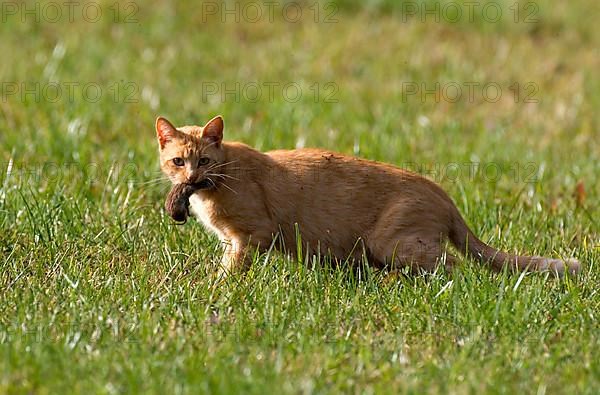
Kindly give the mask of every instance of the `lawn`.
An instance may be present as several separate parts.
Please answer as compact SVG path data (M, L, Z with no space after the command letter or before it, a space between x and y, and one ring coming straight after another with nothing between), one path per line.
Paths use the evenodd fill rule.
M600 51L599 3L595 0L516 2L410 2L382 1L195 3L86 1L71 9L60 2L3 2L1 11L0 212L0 393L482 393L600 393L600 204ZM208 274L220 255L219 241L194 220L179 227L164 213L163 202L170 185L159 173L154 119L162 114L178 125L203 123L219 113L225 117L225 139L242 141L262 150L317 146L405 167L437 181L447 190L474 231L486 242L513 252L579 258L585 267L578 278L556 279L551 275L495 273L467 259L455 271L413 276L337 268L310 256L294 261L274 253L257 257L247 276L235 276L215 289Z

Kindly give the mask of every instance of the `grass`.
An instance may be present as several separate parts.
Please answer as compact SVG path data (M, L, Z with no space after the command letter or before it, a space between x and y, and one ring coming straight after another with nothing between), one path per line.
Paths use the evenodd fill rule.
M0 249L0 393L196 393L401 392L420 393L597 393L600 389L598 319L600 308L599 188L600 86L597 77L600 27L592 17L599 4L581 0L562 4L537 1L536 23L513 22L509 2L498 2L506 15L496 24L478 16L472 21L403 20L402 2L380 1L339 3L333 24L308 17L294 24L277 17L252 23L205 16L200 5L137 4L134 23L127 23L125 3L116 21L111 2L99 2L106 16L91 24L75 13L74 22L25 19L2 13L0 51L8 55L0 65L2 100L0 130ZM318 146L412 168L443 184L478 235L491 244L512 251L579 258L585 265L580 277L557 280L544 275L495 274L467 260L455 272L409 277L362 270L351 271L287 260L275 254L257 257L251 273L212 289L207 274L220 252L217 240L194 221L176 227L161 208L169 185L159 177L153 121L161 113L179 124L200 123L219 113L225 115L227 139L241 140L263 150L301 146ZM455 83L463 89L463 97L454 103L446 96L407 94L408 82L429 89ZM503 92L493 103L477 87L472 100L466 97L467 83L497 83ZM292 83L303 91L297 102L285 98L282 85ZM250 90L253 83L262 86L263 96L255 101ZM280 84L268 98L268 83ZM97 101L91 89L103 89ZM72 100L66 93L71 82Z

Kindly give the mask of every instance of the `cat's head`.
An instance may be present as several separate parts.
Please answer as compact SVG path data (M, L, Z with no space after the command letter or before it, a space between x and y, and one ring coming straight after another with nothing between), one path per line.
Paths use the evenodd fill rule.
M222 143L224 123L222 116L216 116L203 126L184 126L176 129L167 119L160 117L156 119L156 130L159 148L161 171L175 184L197 184L206 187L215 186L222 166L224 162L224 153Z

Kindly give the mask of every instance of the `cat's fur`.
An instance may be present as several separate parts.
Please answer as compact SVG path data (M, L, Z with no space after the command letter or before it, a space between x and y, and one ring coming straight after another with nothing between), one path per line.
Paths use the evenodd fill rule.
M358 260L366 256L368 262L379 267L386 265L392 269L406 266L432 270L440 262L450 267L456 259L444 251L444 240L449 239L458 250L492 266L497 271L506 265L519 270L549 270L559 274L579 272L580 264L575 258L565 260L540 257L519 256L497 250L478 239L467 226L453 202L437 184L418 175L390 165L318 149L280 150L263 153L241 143L223 141L223 120L219 115L203 126L185 126L178 129L161 116L155 121L160 150L161 169L174 184L189 184L198 189L190 198L191 212L208 228L217 234L225 248L220 271L223 274L248 268L253 250L266 251L270 246L281 247L291 254L295 253L299 234L304 253L330 255L341 260ZM173 158L183 158L185 165L176 166Z

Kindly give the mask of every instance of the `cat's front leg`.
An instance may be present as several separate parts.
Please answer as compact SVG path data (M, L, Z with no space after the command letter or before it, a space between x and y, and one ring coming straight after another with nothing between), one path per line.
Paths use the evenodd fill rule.
M233 273L240 272L242 273L247 271L251 265L252 259L251 253L249 251L247 243L243 243L239 240L234 239L232 240L223 240L222 242L224 246L224 254L222 258L217 273L217 278L222 279Z

